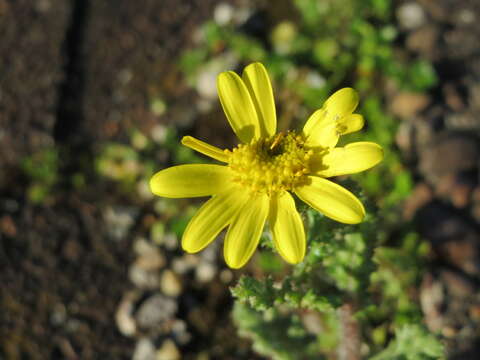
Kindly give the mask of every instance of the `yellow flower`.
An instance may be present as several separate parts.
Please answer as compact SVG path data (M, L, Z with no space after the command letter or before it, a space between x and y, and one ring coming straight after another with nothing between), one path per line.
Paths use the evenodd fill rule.
M191 254L202 250L224 229L228 227L224 244L224 255L226 263L232 268L240 268L250 259L258 244L264 225L268 221L273 237L274 244L280 255L289 263L299 263L304 258L306 243L304 227L290 191L294 193L303 201L326 216L343 223L352 224L361 222L365 214L364 206L351 192L325 178L356 173L372 167L383 159L383 151L379 145L369 142L356 142L343 147L335 147L340 135L360 130L364 123L362 115L352 113L358 105L358 96L355 90L346 87L333 94L307 121L301 133L290 131L276 134L276 113L272 88L267 72L261 63L253 63L245 68L242 77L231 71L221 73L218 77L217 84L220 101L230 124L241 143L232 150L223 150L189 136L182 138L182 144L225 164L193 164L170 167L155 174L150 181L151 191L158 196L174 198L212 196L198 211L190 221L183 235L182 248Z

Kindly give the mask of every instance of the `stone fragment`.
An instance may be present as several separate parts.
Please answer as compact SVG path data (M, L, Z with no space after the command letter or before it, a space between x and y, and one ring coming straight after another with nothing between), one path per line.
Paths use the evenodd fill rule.
M176 301L161 294L155 294L144 301L140 306L135 316L138 326L143 329L151 329L160 327L165 322L172 319L177 311L178 307Z
M390 105L391 110L394 115L398 116L403 119L408 119L416 115L423 110L430 104L431 100L429 96L425 94L416 93L410 92L399 92L393 99Z
M408 2L401 5L397 8L396 15L400 26L408 30L412 30L419 27L425 23L426 18L425 13L422 7L418 3L411 1L413 2Z
M175 297L179 296L181 294L183 287L181 277L176 274L171 270L164 270L161 276L160 284L160 288L165 295Z
M132 359L133 360L156 360L155 349L153 342L149 339L145 338L142 338L137 342Z
M139 294L136 292L127 292L123 297L117 309L115 316L115 320L118 328L121 333L126 336L133 336L136 332L136 323L133 314L135 306L135 302L138 300Z
M181 358L181 354L174 342L170 339L166 339L163 343L161 347L157 350L155 360L180 360Z

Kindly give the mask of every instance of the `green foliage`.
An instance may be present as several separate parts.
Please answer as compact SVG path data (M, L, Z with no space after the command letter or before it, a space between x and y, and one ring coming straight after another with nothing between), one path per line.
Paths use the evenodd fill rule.
M436 338L423 327L419 325L405 325L396 330L396 335L395 340L391 342L385 350L370 359L371 360L434 360L445 359L443 346Z
M28 177L29 183L27 191L27 195L30 201L34 203L41 203L50 195L59 179L58 168L59 170L59 161L58 150L55 148L47 148L23 159L21 163L21 168L24 174Z
M372 284L372 291L381 293L383 300L376 310L376 315L377 319L381 317L393 319L393 323L400 325L421 320L421 313L418 305L410 296L407 290L415 287L419 282L423 267L424 260L428 252L428 248L427 244L419 239L417 234L413 232L408 232L403 236L401 244L395 247L380 246L375 249L374 260L378 265L378 270L372 274L371 280Z
M371 344L371 353L385 349L389 326L398 329L417 329L416 325L422 320L418 305L409 295L419 282L423 263L421 259L427 255L428 247L412 232L406 232L401 238L401 245L397 247L377 246L382 239L382 233L378 231L380 224L375 216L370 215L365 222L356 226L345 226L324 218L316 211L309 209L305 213L309 231L309 246L305 260L294 267L291 274L275 280L272 276L261 279L243 276L232 290L232 294L237 299L235 310L242 313L234 315L241 333L253 339L258 351L275 359L288 359L295 354L299 358L308 358L313 354L325 354L338 344L339 321L335 310L347 301L357 305L356 317L370 333L366 338ZM291 317L306 311L314 311L320 316L324 325L328 323L329 332L321 332L305 340L304 349L298 349L293 353L275 352L277 342L282 342ZM411 332L396 330L397 335L387 348L400 351L407 338ZM422 348L411 348L404 359L432 359L423 355L436 353ZM423 330L423 338L428 339L430 349L442 349L441 345L435 337ZM280 335L268 329L273 323L276 327L285 326ZM371 323L377 323L376 328L369 328ZM269 239L262 240L268 245ZM375 212L370 208L370 214ZM304 326L303 331L308 332Z
M234 319L241 329L240 334L252 339L254 343L254 349L260 354L281 360L312 359L320 359L315 351L315 336L307 333L302 324L298 316L272 309L265 312L260 312L240 303L236 303L234 307L233 314Z
M101 177L108 179L119 185L119 189L126 194L138 194L145 198L150 198L151 194L149 190L145 189L151 176L162 167L167 167L169 163L177 164L190 163L198 163L203 161L190 149L183 146L179 141L177 131L173 128L166 128L159 126L158 132L162 131L163 135L159 138L153 138L151 134L146 135L136 129L133 129L127 142L123 143L115 142L106 143L100 150L95 160L96 170ZM151 105L157 107L157 111L161 111L163 107L162 103L155 103ZM181 230L183 225L176 225L177 233ZM164 157L163 161L159 161L160 156Z
M271 276L261 280L244 276L232 290L233 296L238 300L235 306L234 316L241 333L253 339L256 350L275 359L319 358L319 354L331 351L338 342L338 321L335 310L341 305L346 298L356 297L355 293L361 293L360 285L368 281L369 275L373 269L370 255L366 256L370 246L364 236L351 228L345 228L323 218L316 211L308 210L307 215L310 231L309 235L310 245L305 261L295 267L292 274L275 281ZM289 347L296 344L295 339L282 339L299 312L307 310L315 312L321 315L322 327L326 330L319 334L311 335L304 339L303 347L293 350ZM303 334L309 333L303 324L297 324ZM270 326L275 326L276 332L269 331ZM276 343L284 344L280 349ZM265 324L265 316L270 320ZM241 317L237 312L241 310ZM335 256L336 252L341 256Z

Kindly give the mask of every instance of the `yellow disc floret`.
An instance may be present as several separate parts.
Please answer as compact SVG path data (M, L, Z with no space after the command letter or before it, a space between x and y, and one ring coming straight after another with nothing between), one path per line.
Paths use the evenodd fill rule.
M298 186L305 185L309 171L309 160L314 151L305 149L304 144L304 138L292 131L285 133L280 133L274 136L257 140L247 144L240 144L231 151L226 150L229 157L229 167L234 173L234 181L252 192L272 194L276 192L287 190L292 190Z

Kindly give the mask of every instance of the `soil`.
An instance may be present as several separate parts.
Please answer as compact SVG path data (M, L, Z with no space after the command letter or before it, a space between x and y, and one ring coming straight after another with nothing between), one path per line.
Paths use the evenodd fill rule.
M186 359L203 355L213 359L255 359L248 342L238 339L229 316L232 301L228 291L228 280L221 280L221 270L208 285L199 286L193 271L185 272L180 279L181 293L169 297L176 299L170 325L171 329L185 325L192 339L187 340L154 324L129 332L128 321L140 321L142 309L152 303L173 306L154 289L132 285L131 265L139 259L134 250L151 217L152 209L139 206L96 175L94 160L99 148L108 141L124 141L133 127L148 132L155 124L181 122L179 128L191 127L192 114L187 111L196 94L187 85L176 64L180 52L192 45L196 27L212 15L216 0L143 0L138 2L105 0L0 0L0 189L0 359L130 359L142 344L175 352L169 344ZM480 55L478 43L480 36L480 3L475 0L418 0L425 16L422 25L403 28L398 51L431 60L439 75L439 83L425 98L397 92L387 94L387 102L402 120L396 142L416 178L415 192L404 206L405 218L414 220L420 233L431 242L433 251L432 265L422 284L421 298L436 300L422 302L427 325L445 336L451 359L477 359L479 355L480 303L480 141ZM21 169L22 159L54 145L59 147L61 179L47 200L37 205L25 194L30 180ZM112 235L106 209L122 210L132 222L119 236ZM170 104L167 113L159 117L150 110L150 102L160 97ZM79 192L69 179L80 171L85 175L85 185ZM170 266L181 255L174 249L161 255ZM120 304L125 304L127 325L119 325ZM201 264L218 263L214 256ZM407 2L397 1L398 9Z

